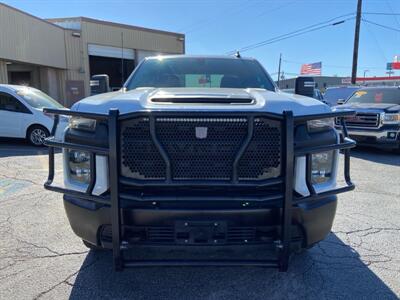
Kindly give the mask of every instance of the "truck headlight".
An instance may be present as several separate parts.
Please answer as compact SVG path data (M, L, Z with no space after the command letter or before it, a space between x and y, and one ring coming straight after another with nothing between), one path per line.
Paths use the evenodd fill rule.
M312 181L313 184L317 184L327 182L331 178L332 174L333 165L334 151L330 151L326 152L316 153L311 155L312 159L312 173L311 177Z
M96 127L96 120L72 116L69 120L69 128L79 130L94 132Z
M383 113L382 116L382 123L385 124L399 124L400 122L400 113Z
M317 132L320 132L329 130L334 127L334 118L324 118L326 119L311 120L307 122L308 133L309 132L313 133Z
M90 155L88 152L72 150L68 150L68 159L69 175L72 181L73 180L82 183L88 184L90 181Z

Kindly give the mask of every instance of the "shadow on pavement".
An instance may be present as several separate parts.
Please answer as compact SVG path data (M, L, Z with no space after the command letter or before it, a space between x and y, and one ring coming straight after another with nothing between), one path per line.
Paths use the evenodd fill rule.
M30 145L26 140L22 139L12 139L0 138L0 158L4 157L19 156L47 155L48 153L47 147L35 147Z
M77 276L71 292L70 299L106 298L131 299L283 299L291 298L336 299L397 299L397 297L385 283L373 272L368 268L367 264L354 249L343 243L333 232L322 242L313 248L302 254L292 257L288 273L280 273L274 269L270 269L251 267L237 267L233 268L223 267L216 268L210 267L167 267L163 268L155 267L131 269L127 269L119 273L114 272L112 266L112 252L99 253L89 252Z
M395 166L400 166L400 151L399 153L391 152L387 150L378 149L374 148L364 147L357 146L357 147L351 150L351 156L354 157L361 159L370 161L382 164L394 165Z

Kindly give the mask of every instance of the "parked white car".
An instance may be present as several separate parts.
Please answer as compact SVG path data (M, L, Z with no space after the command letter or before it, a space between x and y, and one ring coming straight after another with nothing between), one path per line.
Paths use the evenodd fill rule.
M49 136L54 122L52 116L44 113L43 108L47 107L60 109L64 107L54 99L37 89L30 87L14 85L8 85L0 84L0 137L21 138L26 138L33 146L42 146L45 138Z

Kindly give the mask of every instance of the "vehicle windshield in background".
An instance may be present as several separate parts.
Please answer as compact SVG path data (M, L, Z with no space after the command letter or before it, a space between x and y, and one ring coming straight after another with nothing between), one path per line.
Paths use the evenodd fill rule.
M386 89L380 89L362 89L355 92L349 99L345 104L352 103L373 103L380 104L378 103L395 104L400 104L400 88Z
M180 58L169 58L149 59L143 62L126 85L127 90L134 89L140 87L157 87L155 88L168 87L199 88L260 88L275 91L275 86L257 61L242 59L210 58L202 58L182 57Z
M48 108L63 108L63 105L62 105L52 98L39 90L34 89L30 88L22 88L17 91L17 94L22 97L27 103L28 104L33 107L39 109L47 107Z
M347 100L355 91L359 89L359 87L333 87L335 88L330 88L326 89L326 90L323 96L324 96L324 101L328 103L331 107L337 105L337 101L340 99Z

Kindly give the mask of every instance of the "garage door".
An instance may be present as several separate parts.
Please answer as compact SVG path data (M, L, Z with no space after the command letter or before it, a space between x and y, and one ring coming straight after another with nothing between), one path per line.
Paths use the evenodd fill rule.
M132 49L128 49L124 48L122 52L122 48L116 47L107 46L90 44L88 46L88 54L91 56L109 57L114 58L121 58L134 60L134 50Z

